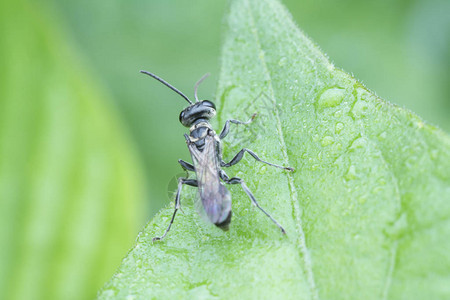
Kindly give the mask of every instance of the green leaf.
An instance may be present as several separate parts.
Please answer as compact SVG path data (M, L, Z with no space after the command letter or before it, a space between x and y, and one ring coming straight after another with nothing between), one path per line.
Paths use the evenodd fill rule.
M292 166L298 170L294 173L286 173L254 161L251 157L227 171L230 176L240 176L245 180L261 205L286 227L287 235L283 236L274 224L257 209L252 209L250 202L239 186L231 186L234 214L230 232L223 232L201 221L193 209L194 188L185 187L182 198L183 214L178 215L166 239L159 243L152 243L152 238L162 234L169 223L173 207L163 210L143 231L116 274L99 293L99 299L135 297L143 299L205 299L216 298L237 299L442 299L450 297L450 220L450 137L412 113L381 100L352 77L333 66L319 49L297 28L289 14L276 0L237 0L232 2L229 13L227 33L223 48L222 69L218 90L220 124L230 118L245 119L256 111L260 118L246 128L232 128L226 147L228 160L241 147L248 147L270 162ZM239 140L238 132L245 137Z
M123 254L132 244L141 192L142 181L134 150L130 147L116 114L107 103L108 98L99 88L70 43L65 37L54 15L41 3L37 6L27 1L0 1L0 230L0 299L88 299L93 297L98 289L113 273Z

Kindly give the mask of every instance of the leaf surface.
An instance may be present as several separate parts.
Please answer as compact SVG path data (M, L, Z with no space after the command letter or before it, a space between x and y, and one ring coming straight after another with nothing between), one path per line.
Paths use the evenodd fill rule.
M285 227L288 236L282 236L274 224L259 211L251 208L250 202L239 186L232 186L234 216L229 232L223 232L201 221L192 208L195 190L186 186L181 205L186 213L178 215L168 237L161 243L152 243L152 237L162 234L169 222L173 208L164 209L143 231L116 274L99 293L99 299L124 298L131 295L140 298L155 298L330 299L442 299L450 296L450 239L450 140L448 135L428 124L412 113L380 99L352 77L333 66L322 52L297 28L289 14L277 1L236 0L231 3L222 55L222 68L217 95L221 125L229 118L245 120L256 111L259 117L248 127L233 127L225 145L225 157L230 159L234 153L244 147L252 149L267 161L296 168L296 173L287 173L261 164L249 157L226 172L230 175L242 177L263 207Z

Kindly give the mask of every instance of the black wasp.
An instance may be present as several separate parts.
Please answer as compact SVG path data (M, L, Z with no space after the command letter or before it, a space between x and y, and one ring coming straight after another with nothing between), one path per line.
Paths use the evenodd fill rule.
M248 122L244 122L232 119L227 120L219 136L211 127L209 120L216 115L216 109L214 103L208 100L199 101L197 95L197 87L209 74L204 75L196 84L194 91L196 102L194 103L180 91L161 78L147 71L141 71L162 83L183 97L190 105L180 113L179 120L183 126L190 128L190 135L184 134L188 148L192 157L193 165L183 160L178 161L185 171L191 171L196 173L196 179L179 178L177 191L175 199L175 209L169 225L162 236L153 238L153 241L163 239L169 231L177 212L180 208L180 195L183 184L198 187L198 192L201 203L200 207L212 223L223 230L228 230L232 214L230 193L222 182L229 184L240 184L253 203L277 225L284 235L285 230L277 221L258 204L255 198L242 179L237 177L230 178L222 169L237 164L246 152L258 161L272 166L290 171L295 169L281 166L267 162L261 159L251 150L244 148L228 163L222 160L221 145L221 140L226 137L229 132L230 123L239 124L250 124L256 115L255 113Z

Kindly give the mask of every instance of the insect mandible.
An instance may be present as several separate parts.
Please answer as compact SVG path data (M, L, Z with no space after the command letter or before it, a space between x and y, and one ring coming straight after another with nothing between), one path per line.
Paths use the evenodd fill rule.
M180 201L180 196L183 185L197 187L201 206L210 222L225 231L228 230L232 215L231 202L231 195L224 184L239 184L255 206L257 207L278 226L282 233L286 234L284 228L268 213L259 205L254 196L242 179L237 177L229 177L222 168L233 166L241 160L246 152L259 162L275 167L294 172L294 168L286 167L270 163L259 158L257 154L246 148L239 151L228 163L223 160L221 151L222 141L229 132L230 124L250 124L257 114L254 114L248 121L244 122L232 119L226 121L221 133L217 135L211 126L209 120L216 115L216 108L213 102L206 100L199 101L197 95L197 89L199 85L209 74L204 75L195 85L194 92L196 103L192 101L180 91L163 79L148 71L140 71L164 84L185 99L190 105L180 113L179 120L183 126L189 128L190 134L184 134L185 139L192 158L193 164L187 162L180 159L179 163L186 172L191 171L196 173L196 179L178 178L178 186L175 198L175 208L170 223L162 236L153 238L153 241L162 240L168 233L174 221L177 211L181 208Z

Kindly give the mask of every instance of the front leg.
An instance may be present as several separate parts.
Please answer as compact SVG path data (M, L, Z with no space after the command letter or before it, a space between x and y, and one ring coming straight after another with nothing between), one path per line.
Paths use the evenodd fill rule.
M261 159L257 156L257 154L250 150L245 148L243 148L240 152L236 154L236 155L231 161L227 163L223 161L221 161L221 166L224 167L229 167L234 165L238 163L242 159L245 152L247 152L256 160L271 166L283 169L290 171L294 171L294 168L288 167L286 167L270 163Z
M191 164L183 160L179 159L178 161L181 166L186 173L186 178L190 177L189 176L189 172L188 171L196 172L195 171L195 167Z
M255 112L250 119L246 122L244 122L232 119L226 121L226 122L219 136L220 139L222 139L226 137L229 132L230 123L238 124L242 124L246 125L251 123L253 121L257 114Z
M178 161L182 168L186 171L190 171L195 172L195 169L193 165L183 160L179 159Z

